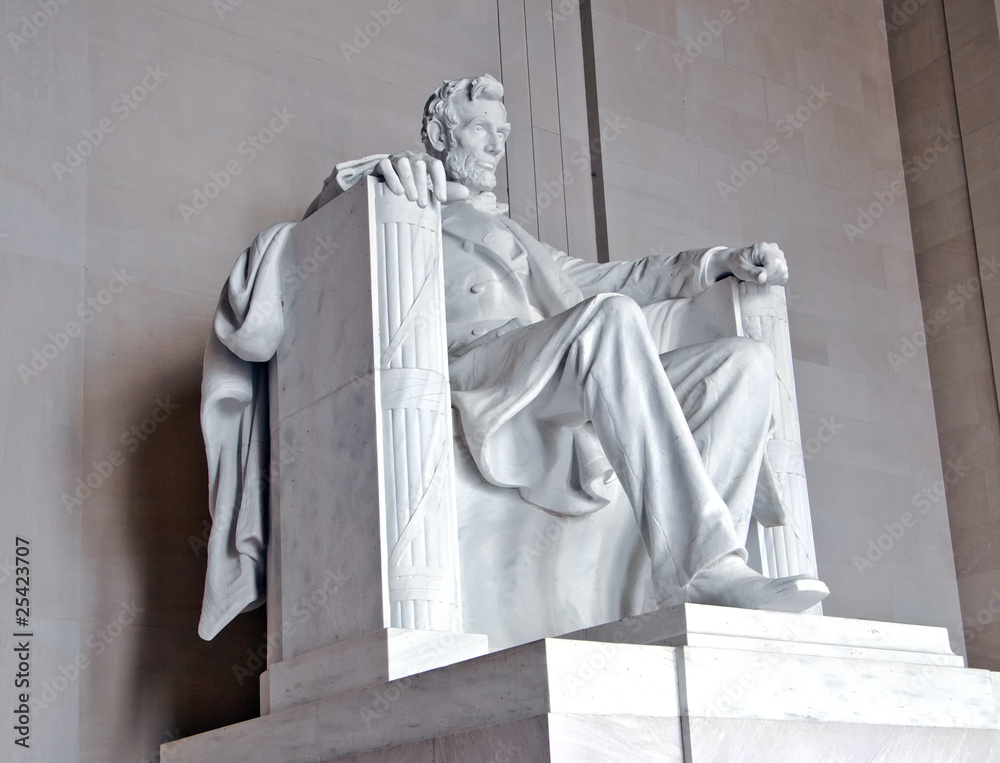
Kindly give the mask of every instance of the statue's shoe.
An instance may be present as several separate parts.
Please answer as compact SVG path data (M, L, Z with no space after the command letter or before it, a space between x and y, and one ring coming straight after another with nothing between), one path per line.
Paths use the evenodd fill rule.
M828 587L821 581L806 575L802 575L780 578L768 578L753 570L737 556L730 556L697 574L682 591L682 599L689 603L789 612L802 612L823 600L829 593Z

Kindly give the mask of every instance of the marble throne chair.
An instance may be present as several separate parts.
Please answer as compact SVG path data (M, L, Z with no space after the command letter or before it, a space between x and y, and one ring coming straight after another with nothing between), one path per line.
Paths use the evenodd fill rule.
M516 491L485 484L453 427L448 378L439 208L421 209L370 177L294 227L282 260L285 334L269 369L272 458L267 580L269 653L261 691L266 713L380 678L387 681L498 649L617 620L649 609L649 562L623 494L599 512L581 517L555 515L525 503ZM747 335L770 344L777 362L774 433L767 452L783 494L785 525L772 527L753 521L747 545L752 563L768 576L816 573L783 290L725 280L696 298L657 304L646 310L650 331L662 347L678 347L720 337ZM314 255L318 241L335 254L321 262ZM572 547L577 561L570 566L562 547Z

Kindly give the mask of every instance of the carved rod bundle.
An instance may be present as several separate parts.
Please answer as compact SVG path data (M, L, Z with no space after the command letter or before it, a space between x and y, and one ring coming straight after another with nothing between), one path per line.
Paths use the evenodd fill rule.
M743 329L747 336L763 341L774 350L777 381L773 410L775 425L774 437L768 444L768 455L781 487L782 497L790 515L790 524L769 528L761 527L754 522L747 544L758 543L763 572L773 578L799 574L817 575L813 536L795 391L784 288L758 285L744 282L739 284Z
M377 269L375 289L379 308L378 356L383 444L380 465L385 492L384 523L389 579L390 620L392 627L458 632L462 630L460 599L458 546L452 442L452 426L441 254L440 216L435 205L425 210L390 193L379 183L375 199Z

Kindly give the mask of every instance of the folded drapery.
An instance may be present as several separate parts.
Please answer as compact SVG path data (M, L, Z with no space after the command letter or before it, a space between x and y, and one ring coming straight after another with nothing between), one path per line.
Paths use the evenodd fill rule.
M239 258L223 288L205 354L202 388L201 420L209 471L209 501L213 522L208 545L208 564L199 635L209 641L240 613L254 609L264 603L267 532L267 492L269 488L269 443L267 362L274 355L284 331L281 301L279 263L293 223L279 223L262 232Z

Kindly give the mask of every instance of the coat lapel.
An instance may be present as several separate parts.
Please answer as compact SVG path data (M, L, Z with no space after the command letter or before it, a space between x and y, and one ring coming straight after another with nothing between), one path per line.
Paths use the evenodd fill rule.
M464 202L458 202L443 208L442 213L442 229L445 234L457 238L461 243L469 242L475 247L475 251L484 254L503 270L514 275L510 262L490 245L488 241L484 241L484 235L481 214Z
M531 304L540 309L546 317L552 317L579 303L583 298L582 292L562 270L549 253L547 247L510 220L506 215L496 214L495 219L511 232L517 244L528 259L528 281L524 286ZM457 202L442 211L442 227L445 232L463 242L471 242L477 251L484 254L506 271L516 276L508 260L483 239L482 215L487 214L477 211L465 202Z
M547 317L552 317L581 302L583 298L582 292L576 285L562 270L549 253L546 246L526 232L504 215L500 220L511 232L520 246L526 251L529 264L529 279L528 290L534 301Z

